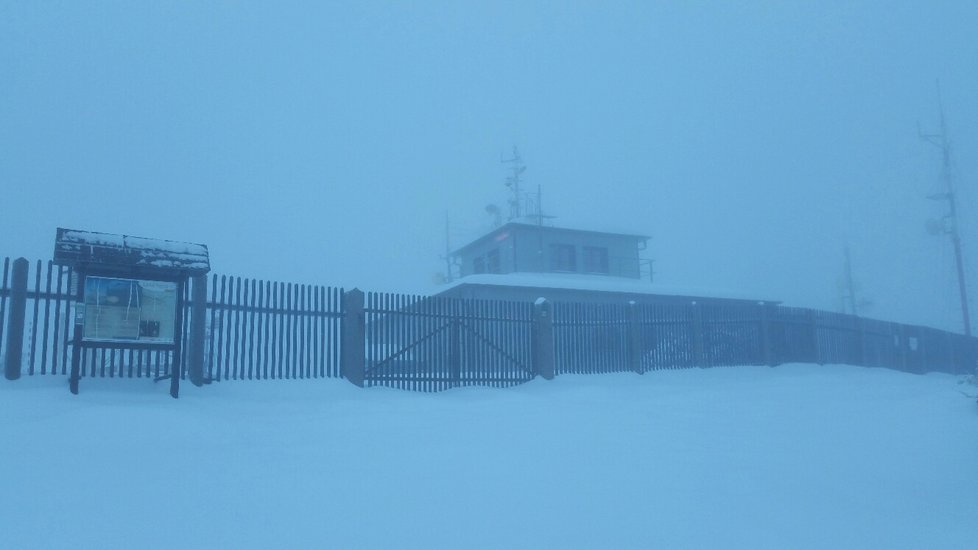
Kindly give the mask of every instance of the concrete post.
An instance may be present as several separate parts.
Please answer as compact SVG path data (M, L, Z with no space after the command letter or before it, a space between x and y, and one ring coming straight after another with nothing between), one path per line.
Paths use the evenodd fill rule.
M190 316L190 333L188 375L191 382L196 386L201 386L204 382L204 364L206 332L206 313L207 275L202 275L193 278L191 311Z
M700 306L697 302L691 302L692 314L692 337L694 366L702 368L708 366L706 363L702 310Z
M77 395L79 392L79 386L81 374L80 367L81 356L83 352L81 345L83 334L83 316L87 313L85 307L84 302L85 272L75 271L76 280L73 285L75 293L74 308L74 317L71 321L72 325L72 338L71 342L72 350L71 368L69 378L69 389L71 393Z
M29 262L24 258L18 258L13 263L10 306L7 329L7 344L4 370L6 379L13 380L20 378L22 369L23 339L25 328L28 275Z
M960 368L956 359L954 336L949 332L946 331L943 333L945 342L944 346L948 351L948 357L949 367L948 371L954 374L964 374L964 370Z
M771 326L772 322L773 305L762 301L758 306L760 311L760 324L762 360L765 365L773 367L779 363L774 356L773 342Z
M554 333L553 326L553 311L552 304L544 298L540 298L534 303L533 318L532 345L533 369L534 374L548 380L554 379L555 373Z
M341 328L342 341L341 352L341 375L356 386L363 387L365 379L365 326L364 293L356 288L343 294L343 313Z
M906 372L908 371L908 357L910 352L909 343L909 339L907 335L906 326L900 323L897 327L898 347L900 355L900 361L901 371Z
M643 351L639 309L638 303L630 301L628 305L628 330L627 334L628 340L628 346L627 351L629 364L634 371L640 374L645 372L642 362Z
M930 361L928 354L929 343L927 338L925 338L926 334L919 326L914 328L917 337L919 361L917 367L911 372L918 373L922 373L927 372Z
M461 318L464 314L463 307L466 304L461 300L453 299L446 304L450 307L449 341L448 358L449 378L453 384L459 384L461 380L462 364L463 334Z
M824 364L821 357L818 335L818 323L815 310L807 310L808 323L810 334L812 349L812 362L818 364Z
M866 350L865 323L861 317L856 316L854 320L856 337L856 351L857 353L856 364L860 366L869 366Z
M179 388L182 371L182 365L181 361L182 353L182 338L178 336L174 340L173 360L170 370L170 395L175 399L179 397ZM181 301L178 301L178 307L176 308L174 324L174 335L183 335L184 320L183 305ZM186 281L187 280L183 279L178 282L177 293L178 298L184 296Z

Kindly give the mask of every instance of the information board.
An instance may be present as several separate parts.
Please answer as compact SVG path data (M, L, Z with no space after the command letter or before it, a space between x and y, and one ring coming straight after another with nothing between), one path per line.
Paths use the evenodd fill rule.
M130 342L172 344L174 340L174 329L177 301L177 284L173 282L88 276L85 280L84 302L80 306L77 318L83 326L83 340L102 342Z

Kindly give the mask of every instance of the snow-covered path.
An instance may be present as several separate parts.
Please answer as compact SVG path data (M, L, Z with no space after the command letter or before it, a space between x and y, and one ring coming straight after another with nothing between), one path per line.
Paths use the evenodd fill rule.
M7 548L925 548L966 548L974 545L978 515L978 406L960 393L978 391L950 375L920 375L845 366L786 365L595 376L565 376L508 389L465 388L434 395L377 388L358 389L341 380L234 382L196 388L185 383L180 400L170 400L164 387L142 380L83 380L81 395L69 395L64 378L0 380L0 546Z

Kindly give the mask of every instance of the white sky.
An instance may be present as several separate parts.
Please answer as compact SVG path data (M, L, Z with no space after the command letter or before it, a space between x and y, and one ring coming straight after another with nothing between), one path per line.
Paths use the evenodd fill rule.
M494 2L411 3L233 2L7 2L0 4L0 255L50 258L56 226L205 243L217 273L388 291L426 292L442 263L445 212L451 213L455 246L489 223L484 206L505 201L505 168L498 160L518 144L526 160L528 186L543 186L545 207L559 222L653 235L649 252L663 285L715 288L783 300L790 304L836 309L845 242L851 244L855 275L875 317L960 330L953 261L948 241L925 234L924 223L942 212L926 195L939 191L939 151L918 139L916 123L935 130L938 120L935 80L940 78L955 155L963 237L972 293L978 295L978 189L978 39L976 2L754 2L725 5L709 2Z

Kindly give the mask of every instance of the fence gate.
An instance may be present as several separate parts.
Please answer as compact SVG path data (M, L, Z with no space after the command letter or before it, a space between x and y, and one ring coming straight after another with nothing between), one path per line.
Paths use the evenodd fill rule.
M532 305L523 303L423 297L368 292L365 313L366 364L364 381L366 385L380 385L424 391L436 391L464 385L508 386L522 383L534 378L532 359Z

